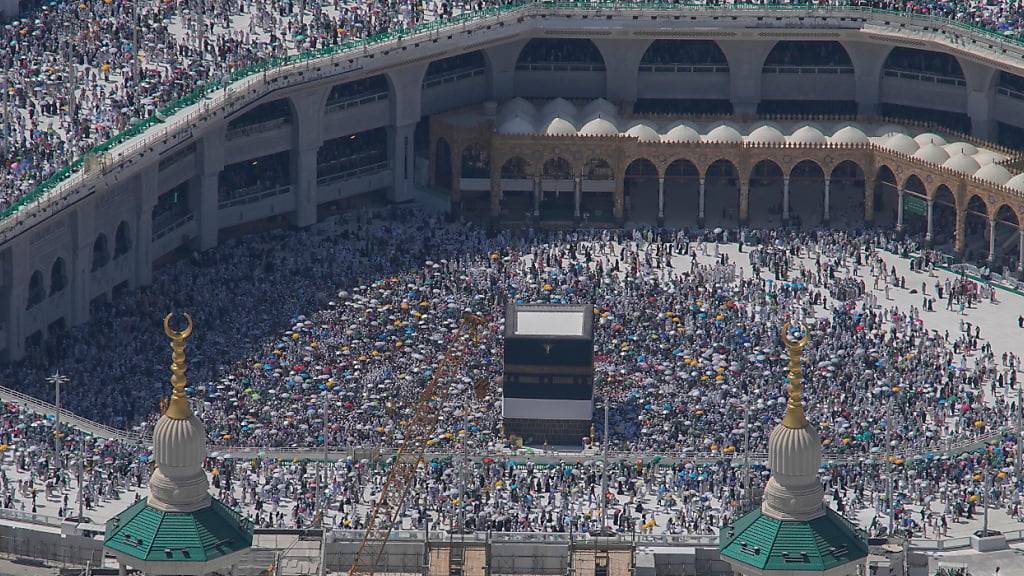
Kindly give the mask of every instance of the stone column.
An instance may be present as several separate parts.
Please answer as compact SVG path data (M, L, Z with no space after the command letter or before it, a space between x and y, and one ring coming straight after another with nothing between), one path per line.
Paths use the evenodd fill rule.
M304 228L315 224L317 220L317 194L318 190L317 173L317 154L319 145L293 150L291 182L295 205L291 224L298 228Z
M158 177L158 165L154 164L144 169L140 174L141 184L141 196L139 200L135 229L137 233L134 244L135 268L135 288L152 284L152 262L151 258L152 230L152 211L158 199L159 193L157 181Z
M1024 228L1020 228L1018 233L1019 239L1019 253L1017 269L1018 272L1024 271Z
M492 168L490 179L490 211L491 217L496 219L500 217L501 213L502 190L501 186L500 171L496 171Z
M581 215L582 187L583 179L581 174L575 178L574 197L574 218L579 219Z
M824 181L824 201L823 205L824 209L823 214L823 222L827 224L830 220L830 192L831 182L830 178L826 177Z
M659 220L664 220L664 191L665 177L658 177L658 216Z
M624 203L624 174L616 174L615 179L615 186L613 200L613 214L616 221L620 223L624 221L625 216Z
M451 194L451 209L453 216L457 219L461 219L463 207L461 189L461 156L462 152L461 145L452 142L451 165L451 181L452 185Z
M219 174L224 167L224 137L226 124L222 122L218 125L210 128L199 143L197 153L200 166L195 191L190 189L189 207L194 213L198 221L199 236L198 247L201 252L217 247L219 224L218 204L219 184Z
M988 263L994 263L996 259L996 230L997 220L993 218L989 220L989 248Z
M739 225L746 225L749 219L749 181L741 177L739 181Z
M966 236L965 231L966 211L964 208L958 206L956 214L955 237L955 252L959 255L963 255L966 245Z
M414 135L416 123L413 122L397 126L393 126L388 129L390 138L390 167L392 171L392 187L388 200L392 203L402 203L412 200L415 194L414 185ZM431 163L430 178L433 184L434 167Z
M783 222L787 222L790 216L789 212L790 184L790 176L783 176L783 192L782 215Z
M7 348L10 361L17 360L22 358L24 354L24 329L28 287L33 270L29 269L28 258L28 246L30 234L21 234L8 243L10 251L8 255L11 263L11 270L9 298L7 302L8 317L7 332ZM77 272L78 262L74 257L68 261L69 275L72 280ZM73 245L71 250L75 251L78 247L74 234L71 234ZM71 322L74 326L76 319L72 317Z
M903 206L904 196L905 191L901 188L898 191L897 221L896 226L896 231L902 231L903 225L903 218L904 210Z
M533 213L534 217L539 216L540 204L542 193L542 178L538 176L534 178L533 209Z
M865 185L864 196L864 219L866 223L874 223L874 200L875 176L869 176L865 174L864 185Z
M933 212L934 200L930 198L927 202L927 223L926 242L930 243L933 238Z
M705 219L705 205L706 183L706 179L703 177L699 177L699 190L698 213L698 225L702 227Z

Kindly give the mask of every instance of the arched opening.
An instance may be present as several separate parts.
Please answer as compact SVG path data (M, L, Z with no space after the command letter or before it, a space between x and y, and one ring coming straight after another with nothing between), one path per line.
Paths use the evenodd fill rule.
M762 65L762 99L758 106L758 114L829 114L856 115L858 110L856 102L851 93L855 85L853 64L844 46L838 41L794 41L784 40L776 42Z
M952 191L944 184L940 184L934 192L932 210L932 242L934 248L950 253L954 253L954 246L956 222L956 200Z
M44 277L42 272L37 270L33 272L30 278L27 303L26 309L30 309L35 306L41 303L45 297Z
M368 78L334 85L329 93L325 107L326 114L354 107L361 106L389 99L390 88L386 75L379 74Z
M863 171L859 165L852 161L846 160L835 166L830 175L828 217L829 221L848 228L860 228L864 223L865 178Z
M226 132L226 139L230 140L236 138L263 132L281 127L292 123L292 106L287 98L280 98L254 107L237 117L229 121Z
M614 170L606 160L599 158L593 158L584 163L580 214L583 221L611 221L614 216L614 199L615 177Z
M706 171L705 182L705 220L708 226L735 226L739 221L739 175L736 166L728 160L720 159L711 164Z
M429 64L423 80L423 88L427 89L468 79L479 76L483 76L486 72L486 63L483 53L479 50L457 55L434 61Z
M694 163L685 159L676 159L666 169L664 187L664 216L665 224L670 227L680 227L695 224L699 215L700 174L698 169Z
M59 293L64 290L67 284L66 264L63 258L58 257L54 262L51 268L50 293L51 296Z
M652 42L645 52L638 67L637 88L637 100L633 106L633 113L638 114L731 114L733 109L727 93L729 66L726 57L717 43L712 40L690 40L660 39ZM701 74L697 78L690 74Z
M188 195L189 180L185 180L170 190L159 195L158 199L151 212L152 224L152 236L154 240L162 237L179 226L182 221L189 216Z
M1002 274L1009 274L1018 268L1020 253L1020 221L1015 211L1008 205L1003 204L997 211L995 230L996 236L994 270Z
M984 265L988 259L989 249L988 241L990 230L987 205L981 197L974 195L968 201L966 207L964 257L968 262L973 262L979 265Z
M605 63L599 50L590 39L583 38L534 38L529 41L520 52L517 59L515 77L515 95L529 98L591 98L605 96Z
M889 53L883 66L881 101L879 105L879 114L886 117L933 123L954 131L965 133L971 133L971 118L966 112L966 82L962 68L957 58L950 54L904 47L894 47ZM918 102L934 102L939 106L933 107L919 106ZM919 91L923 89L929 93L923 99Z
M97 236L94 242L92 260L92 271L98 270L104 267L109 261L109 251L107 237L102 233Z
M898 189L897 181L894 173L888 166L882 165L877 170L873 194L874 220L877 225L889 227L895 226L897 217Z
M575 183L572 166L566 158L556 157L545 161L542 167L542 191L540 205L540 219L545 220L555 220L562 221L574 219L575 193L574 189Z
M114 260L128 253L131 248L131 240L128 221L121 221L118 226L115 233L115 239Z
M637 222L653 223L657 221L658 213L658 171L653 162L644 158L639 158L632 161L627 167L624 174L624 207L628 219Z
M228 165L220 172L218 180L218 207L223 208L249 203L254 197L287 193L291 185L291 151L283 151L278 153L267 155Z
M502 218L511 221L525 220L532 211L533 180L530 174L530 165L524 158L516 156L507 160L501 167L501 185L502 189L501 208Z
M387 169L388 163L387 129L382 127L326 140L317 150L317 184L324 186Z
M443 138L439 138L436 143L435 148L435 156L433 164L434 172L434 186L451 192L453 183L451 149L447 141Z
M916 175L910 175L903 184L903 230L906 234L923 236L927 228L927 190L922 180Z
M749 205L748 210L749 220L752 225L777 225L782 224L784 175L781 168L774 162L770 160L762 160L755 165L751 172L749 182Z
M825 220L824 192L825 182L825 174L823 168L815 162L808 160L803 160L793 167L790 173L790 195L789 199L790 217L797 226L807 225L814 226Z
M461 153L460 186L463 216L471 219L484 217L489 213L490 205L490 149L480 143L472 143L464 148Z

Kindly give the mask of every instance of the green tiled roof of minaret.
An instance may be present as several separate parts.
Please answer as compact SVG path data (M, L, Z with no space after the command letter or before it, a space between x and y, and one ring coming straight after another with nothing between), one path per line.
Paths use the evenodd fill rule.
M107 522L104 546L142 561L206 562L251 547L253 535L253 527L251 522L215 499L211 500L211 506L192 512L165 512L149 506L146 500L142 499Z

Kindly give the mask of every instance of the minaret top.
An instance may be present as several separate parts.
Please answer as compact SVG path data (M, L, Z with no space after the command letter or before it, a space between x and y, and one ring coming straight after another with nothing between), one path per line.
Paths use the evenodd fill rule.
M172 395L164 415L175 420L187 420L193 415L185 389L187 384L186 374L185 341L191 334L193 329L192 317L187 313L183 314L187 321L185 329L181 331L175 331L169 326L173 314L166 314L163 323L165 333L171 340L172 357L171 372Z
M786 323L782 329L781 340L788 350L789 360L789 387L787 407L782 423L786 427L792 429L798 429L806 427L808 423L803 410L802 399L803 378L801 364L802 352L807 343L809 338L805 331L797 324Z

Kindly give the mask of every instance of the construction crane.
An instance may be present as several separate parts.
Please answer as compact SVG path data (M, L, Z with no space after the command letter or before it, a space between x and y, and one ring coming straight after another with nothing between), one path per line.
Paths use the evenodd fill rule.
M478 328L486 323L485 319L478 315L466 312L454 334L452 345L438 363L430 379L418 398L416 410L410 421L404 425L403 437L393 458L393 462L378 498L371 511L364 535L349 572L348 576L371 576L375 574L391 532L398 521L401 510L414 483L417 466L423 459L428 440L435 430L438 414L447 397L450 387L442 382L453 376L462 365L462 357L469 344L479 342Z

